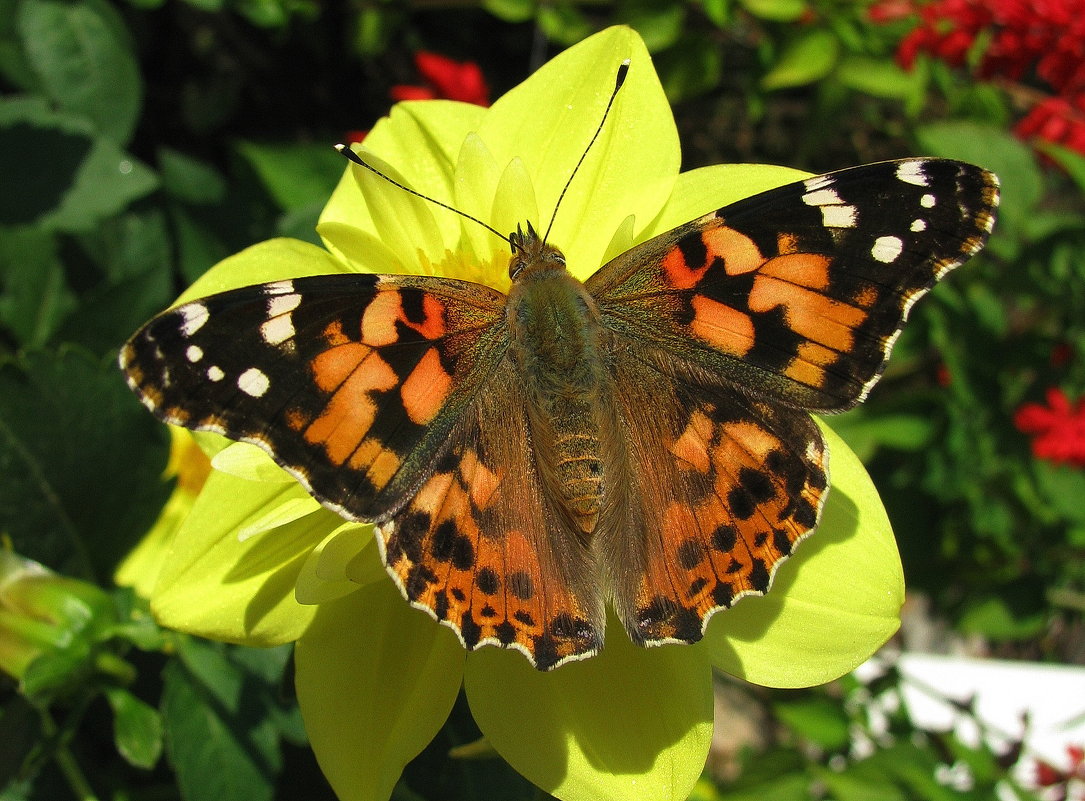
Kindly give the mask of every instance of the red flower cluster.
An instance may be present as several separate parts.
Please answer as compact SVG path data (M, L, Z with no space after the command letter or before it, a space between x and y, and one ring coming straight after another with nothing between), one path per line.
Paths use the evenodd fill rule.
M983 79L1002 78L1016 81L1033 76L1047 84L1057 95L1037 103L1016 128L1017 135L1025 139L1036 137L1085 153L1085 0L935 0L918 8L920 24L900 42L897 55L902 66L910 69L919 53L928 53L954 66L963 66L972 54L977 58L977 74ZM871 9L872 20L883 21L900 17L901 0L887 0ZM985 42L981 52L972 53L978 42Z
M1077 783L1085 782L1085 750L1080 746L1067 746L1066 751L1069 758L1070 766L1067 770L1059 769L1046 762L1038 760L1036 764L1035 779L1037 785L1041 787L1060 787L1063 791L1061 798L1069 798L1069 785L1076 780ZM1075 795L1076 799L1084 796Z
M394 85L389 92L391 99L396 102L411 100L443 99L454 100L489 107L489 88L479 66L473 62L458 62L435 53L420 51L415 54L415 66L427 85ZM362 142L368 134L369 130L355 130L347 132L346 138L348 143Z
M1033 454L1038 458L1085 468L1085 396L1072 405L1062 389L1052 388L1046 392L1047 406L1037 403L1024 403L1014 415L1014 424L1023 433L1033 435L1031 446Z
M421 51L415 54L415 66L427 85L394 85L390 91L391 98L396 101L428 99L450 99L485 106L489 106L489 88L479 66L472 61L458 62L438 54Z

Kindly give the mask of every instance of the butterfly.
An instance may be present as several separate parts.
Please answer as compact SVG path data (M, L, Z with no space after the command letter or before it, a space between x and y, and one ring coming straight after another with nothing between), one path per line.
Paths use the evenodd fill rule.
M567 271L563 254L528 225L510 235L509 293L466 281L427 276L354 274L300 278L238 289L180 305L150 320L120 351L120 366L140 400L165 422L257 444L327 507L352 520L374 523L383 562L407 601L453 629L468 650L487 644L518 649L541 671L595 654L602 646L608 604L637 644L690 643L702 638L709 617L744 596L768 592L775 570L816 527L829 487L827 447L809 412L840 412L862 401L880 376L909 309L937 281L981 249L994 225L998 178L977 166L950 160L914 158L855 167L792 183L733 203L631 248L581 282Z

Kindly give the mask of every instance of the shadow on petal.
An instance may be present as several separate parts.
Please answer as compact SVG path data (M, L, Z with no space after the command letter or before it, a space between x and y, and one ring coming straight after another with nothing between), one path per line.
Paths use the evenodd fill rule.
M464 684L474 717L491 744L516 770L538 786L563 799L686 799L706 760L712 725L711 671L702 650L678 645L644 649L632 645L618 621L611 620L605 650L588 660L567 664L549 673L538 672L518 653L485 648L469 656Z

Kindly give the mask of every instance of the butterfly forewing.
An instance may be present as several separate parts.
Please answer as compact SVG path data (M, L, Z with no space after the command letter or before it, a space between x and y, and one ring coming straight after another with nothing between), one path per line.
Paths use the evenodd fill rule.
M737 202L640 245L608 263L587 282L609 328L652 345L725 380L794 406L823 411L841 411L862 400L883 370L893 342L912 304L940 278L981 249L993 225L998 195L996 176L975 166L947 160L911 159L856 167L794 183Z
M143 327L121 350L121 365L132 388L155 414L168 423L218 433L262 446L325 504L352 519L373 520L391 514L409 498L446 444L449 432L480 385L493 370L505 344L501 314L504 295L484 287L456 281L405 276L342 275L302 278L233 290L168 310Z

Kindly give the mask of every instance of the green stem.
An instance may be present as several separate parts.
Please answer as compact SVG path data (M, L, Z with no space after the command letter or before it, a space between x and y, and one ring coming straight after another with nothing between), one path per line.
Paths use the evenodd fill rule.
M58 736L59 732L57 725L47 711L42 710L41 715L43 732L50 738L56 738L52 755L54 759L75 795L82 801L99 801L64 739Z
M82 801L98 801L97 797L87 781L73 755L66 745L61 745L54 754L54 758L66 780L77 797Z

